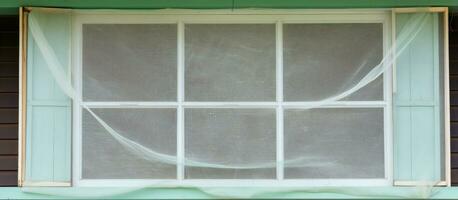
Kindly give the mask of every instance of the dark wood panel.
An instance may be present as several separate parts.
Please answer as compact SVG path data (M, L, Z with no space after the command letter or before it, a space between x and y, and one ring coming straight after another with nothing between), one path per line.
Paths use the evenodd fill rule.
M16 156L0 156L0 170L17 170L18 168L18 157Z
M13 76L17 77L19 72L19 66L18 61L13 61L15 62L0 62L0 77L9 77Z
M0 78L0 92L18 92L19 81L17 77L13 77L15 78Z
M17 47L0 47L0 61L9 61L13 62L19 60L19 48Z
M18 176L17 171L0 171L0 186L17 186L17 182Z
M453 106L458 106L458 91L451 91L450 94L450 105Z
M17 178L18 160L17 156L18 150L18 108L18 92L19 52L19 31L18 16L0 16L0 186L17 186Z
M449 50L449 54L450 52L449 56L450 60L458 60L458 45L450 45Z
M457 184L458 182L458 169L452 169L451 172L451 179L452 183Z
M19 29L19 20L18 16L14 15L10 15L12 16L1 16L0 19L0 31L6 32L7 31L18 31Z
M449 65L449 69L450 75L458 75L458 61L450 61Z
M452 153L451 158L451 168L456 169L458 169L458 153Z
M451 135L452 139L454 137L458 138L458 122L451 121L450 124L451 125L450 128Z
M458 61L452 61L454 62L450 62L450 90L458 90L458 76L451 76L454 74L458 74ZM450 94L450 103L452 106L454 105L458 105L458 92L455 92L451 91ZM450 114L451 121L456 121L458 121L458 107L451 107ZM451 136L454 137L458 137L458 122L454 123L452 122L451 125ZM458 168L458 153L453 153L451 159L451 167L454 168ZM456 138L451 140L451 151L454 152L458 152L458 139ZM458 169L454 169L453 171L452 169L452 183L457 184L458 184ZM458 54L458 52L454 52L454 54ZM452 49L455 51L456 49L457 48Z
M0 32L0 46L3 47L15 47L19 46L19 33L17 32Z
M449 42L450 46L454 45L458 45L458 32L450 32L449 35ZM458 27L458 25L456 26L454 27Z
M448 29L450 30L449 35L449 42L451 45L454 44L458 44L458 31L453 31L451 30L456 30L458 27L458 23L457 16L455 16L454 19L450 19L449 22L449 23L451 27Z
M450 90L454 91L458 91L458 76L450 76Z
M458 44L458 31L453 31L451 30L456 30L458 27L458 22L457 18L458 16L455 12L454 14L455 14L454 18L449 20L449 23L451 27L448 29L450 30L449 35L449 40L450 44ZM449 14L451 15L454 13Z
M451 147L452 151L458 151L458 142L457 144L458 136L458 122L452 122L457 120L458 116L457 115L456 107L458 107L458 92L453 92L452 90L458 90L458 79L455 77L458 77L458 60L451 59L449 63L450 85L450 104L455 107L450 110L451 118L451 123L450 132L452 139L451 143ZM450 28L449 37L449 53L450 58L454 57L455 59L458 55L457 49L458 45L458 31L452 32L450 31L454 29ZM458 153L452 153L451 160L451 167L456 169L452 169L451 177L451 181L453 185L458 185ZM450 20L450 26L458 27L458 20Z
M4 108L6 109L0 109L0 124L3 123L18 123L18 109L9 109Z
M452 138L451 141L451 152L454 153L458 153L458 139L456 138Z
M0 108L17 108L18 106L18 96L20 96L16 93L0 93Z
M0 124L0 140L7 139L18 139L18 125L16 124Z
M16 140L0 140L0 155L17 155L18 151L18 141Z
M458 121L458 107L451 107L450 112L450 120L453 121Z
M452 120L451 125L451 130L450 128L451 136L451 137L455 137L458 138L458 122L453 122Z

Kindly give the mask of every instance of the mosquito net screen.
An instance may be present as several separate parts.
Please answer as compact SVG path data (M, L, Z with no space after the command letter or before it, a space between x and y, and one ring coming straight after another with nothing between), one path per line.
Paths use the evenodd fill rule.
M177 56L177 25L135 24L84 24L82 28L82 63L83 103L95 102L108 105L127 101L140 102L133 108L116 107L94 109L95 113L121 135L152 150L165 154L176 156L177 125L184 124L184 160L228 166L222 169L205 166L189 166L185 163L185 179L276 179L277 127L276 121L284 121L285 140L285 160L303 160L286 170L286 178L354 178L361 177L384 178L384 157L383 100L383 79L382 75L347 97L338 100L352 102L353 106L339 105L342 109L323 108L315 110L302 110L276 109L277 105L287 107L289 102L314 102L344 91L362 79L383 57L383 31L381 23L359 23L355 24L283 24L284 47L279 50L284 54L283 65L283 97L276 89L277 78L276 53L276 24L184 24L184 31L184 80L184 97L182 102L177 102ZM138 158L126 151L101 128L96 129L97 121L85 111L82 123L83 147L83 178L177 178L172 165L164 167ZM177 107L183 105L184 117L177 123L176 109L146 108L147 103L153 105L160 101ZM370 108L360 109L361 101L370 101L381 104ZM258 168L258 163L271 163L267 168ZM213 105L221 101L232 106ZM284 119L277 117L277 112L284 112ZM200 102L198 109L193 102ZM253 109L261 105L265 108Z

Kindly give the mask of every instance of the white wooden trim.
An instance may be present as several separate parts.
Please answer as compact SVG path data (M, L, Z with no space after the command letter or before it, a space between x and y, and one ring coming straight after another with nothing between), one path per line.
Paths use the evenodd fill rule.
M82 119L82 108L79 99L72 101L73 105L72 110L72 160L72 181L73 185L77 185L78 181L82 179ZM72 60L73 81L76 93L80 97L82 97L82 62L80 58L82 58L82 24L78 20L78 18L72 18L72 47L73 49L71 62Z
M107 187L187 187L185 186L194 187L304 187L327 186L335 186L333 187L342 186L384 186L391 185L390 181L386 179L285 179L280 181L273 179L201 179L183 180L179 181L168 179L153 180L141 179L132 179L128 180L124 179L87 179L79 181L79 186L86 187L98 187L102 186Z
M185 169L184 165L185 157L185 150L184 117L184 109L182 103L184 102L185 94L185 88L184 86L185 82L184 77L185 79L185 61L184 63L185 55L185 34L184 23L179 21L177 30L178 32L178 56L177 85L178 96L177 97L178 101L177 118L177 180L183 180L185 176Z
M443 24L444 28L443 32L444 36L444 43L443 47L444 59L444 70L443 68L444 76L444 98L444 107L443 105L444 113L444 132L445 136L444 140L445 144L444 146L445 150L445 181L447 186L451 187L451 149L450 120L450 97L449 74L449 31L448 24L449 26L448 19L449 15L448 12L448 8L445 8L443 15Z
M396 52L396 48L397 44L395 39L396 37L396 16L395 12L392 12L391 15L391 48L392 46L391 55L392 59L395 59ZM393 62L392 67L392 77L393 81L392 82L392 87L393 93L394 95L397 91L397 77L396 70L397 72L396 66L396 62Z
M345 15L358 14L356 15L366 14L371 15L382 14L386 12L390 12L392 8L373 8L365 9L367 8L345 9L274 9L252 8L244 8L240 9L158 9L156 10L152 9L148 10L108 9L72 9L73 13L79 15L95 14L100 15L123 15L123 17L126 15L138 15L136 14L145 15L318 15L318 16L334 14L339 15ZM43 9L41 8L36 8L32 7L29 9ZM43 8L49 10L53 8Z
M27 59L26 61L27 49L27 26L26 28L27 22L27 12L22 6L19 9L19 71L19 83L18 122L18 186L23 186L23 182L25 178L25 163L26 157L25 153L26 125L26 102L27 104L26 95L27 88L26 81L26 69Z
M448 7L412 7L408 8L393 8L393 12L396 13L412 13L425 12L432 13L437 12L441 13L446 12L448 11Z
M233 11L223 10L210 10L206 11L200 10L164 10L148 11L144 12L140 11L121 11L117 10L105 11L96 10L88 11L81 11L75 10L74 13L80 22L86 24L101 24L110 23L127 24L125 23L146 24L152 23L157 24L168 24L182 22L187 24L198 23L222 24L229 23L266 23L274 24L281 20L284 23L337 23L341 22L358 23L369 23L378 22L382 23L391 10L385 9L373 10L365 12L362 10L325 10L321 11L311 10L290 10L278 11L270 9L271 10L253 10L243 11L237 10Z
M41 12L50 13L68 13L73 12L73 9L65 8L59 8L43 7L25 7L26 10L31 11L33 10Z
M335 108L356 107L369 108L386 107L389 103L381 100L379 101L341 101L324 104L319 102L260 102L180 102L113 102L84 102L81 104L93 108L175 108L180 106L180 105L186 108L274 108L277 106L281 106L287 108L313 108L317 106L321 108Z
M394 186L410 186L414 187L421 186L447 186L447 183L444 181L433 182L431 181L394 181Z
M25 187L69 187L71 186L71 182L57 182L39 181L24 181L22 186Z
M385 132L384 136L385 154L384 156L385 160L385 177L392 185L394 177L393 154L394 150L393 137L394 139L393 132L394 134L393 126L394 122L393 115L393 98L394 90L393 84L395 84L393 70L394 72L394 64L392 64L391 68L389 68L384 72L383 77L384 84L383 88L384 94L384 99L386 103L384 109L384 128ZM393 26L392 24L393 20L393 15L389 15L385 20L383 29L384 33L383 51L385 56L391 56L394 54L388 55L393 48L393 36L391 35Z
M283 25L281 21L276 22L276 105L277 103L276 110L276 159L277 163L276 170L276 175L278 180L284 180L284 126L283 128L284 123L283 94Z

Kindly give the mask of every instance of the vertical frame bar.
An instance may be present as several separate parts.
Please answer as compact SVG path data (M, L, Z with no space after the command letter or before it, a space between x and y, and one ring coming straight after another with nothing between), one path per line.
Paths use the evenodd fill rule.
M391 54L392 59L395 59L396 51L396 39L395 41L396 35L396 15L394 11L392 11L391 14ZM396 62L393 62L392 65L392 77L393 81L392 82L392 86L393 94L395 94L397 90L396 68Z
M72 43L72 48L73 48L71 61L72 59L73 82L75 86L76 95L76 100L73 100L73 106L72 110L73 114L73 121L72 128L73 126L72 143L72 183L74 186L78 186L79 182L82 178L82 113L83 109L82 104L82 70L83 72L82 63L82 44L83 40L82 29L82 23L75 17L73 17L72 26Z
M184 46L184 23L180 20L177 25L178 26L177 31L178 31L177 35L178 39L177 38L178 44L178 53L177 60L178 58L177 81L178 81L177 88L177 99L178 103L177 114L177 180L184 180L184 156L185 152L184 148L185 144L184 140L184 109L182 104L184 100L184 53L185 55Z
M434 48L433 52L440 52L440 41L439 36L440 38L439 31L439 15L436 15L432 17L434 22L433 27L434 44L433 48ZM434 65L438 67L434 67L434 79L440 80L440 56L438 56L438 59L434 58ZM434 109L441 110L440 101L440 94L441 96L440 90L437 90L438 91L434 91L435 95L434 101L437 102ZM441 149L440 149L435 152L435 153L437 157L435 158L435 162L441 163ZM436 124L441 124L441 113L436 111L435 113L436 117L435 118ZM441 137L438 138L434 137L436 145L441 146ZM435 88L439 88L440 89L440 81L435 81ZM434 170L439 171L439 177L441 177L442 173L439 165L439 169L438 170L436 165ZM440 135L441 131L440 129L437 133ZM445 168L445 163L444 166Z
M284 180L284 130L283 126L284 122L284 110L282 105L283 103L283 24L279 20L276 24L276 99L277 103L276 110L276 163L276 170L277 180Z
M383 73L383 84L384 82L383 91L383 97L386 104L383 109L384 109L384 143L385 153L384 157L385 165L385 178L388 182L393 183L393 176L394 178L393 169L393 151L394 153L393 136L394 131L393 128L393 97L395 80L394 67L394 63L392 63L390 67ZM383 53L384 57L387 56L392 57L393 53L394 46L393 33L393 15L391 12L391 15L387 16L383 23Z
M448 9L446 7L443 15L444 31L443 29L444 39L444 70L443 68L444 74L444 113L444 117L445 125L444 123L445 145L444 144L445 151L445 177L446 185L450 187L451 185L451 151L450 147L451 143L450 128L450 101L449 70L449 35L448 20L449 14Z
M26 129L26 106L27 78L26 74L27 66L27 11L24 7L19 7L19 48L20 46L19 55L19 98L18 119L19 117L18 126L18 186L22 186L25 178L25 149L26 143L25 139Z

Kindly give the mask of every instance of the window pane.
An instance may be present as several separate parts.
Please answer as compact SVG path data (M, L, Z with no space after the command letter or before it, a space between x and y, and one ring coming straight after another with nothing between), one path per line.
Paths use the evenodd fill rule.
M283 28L284 32L284 99L287 101L318 101L329 97L334 96L347 90L357 83L372 69L380 62L383 57L383 29L382 24L285 24ZM383 100L383 85L381 79L368 85L369 89L361 89L351 100Z
M275 25L259 25L254 24L244 25L237 24L225 25L196 25L186 25L185 52L186 67L185 82L186 85L185 94L187 101L275 101Z
M185 155L187 160L209 163L228 166L234 166L243 167L269 164L274 166L261 167L253 169L226 169L195 167L186 167L186 178L193 179L269 179L275 178L276 141L275 143L276 124L275 116L276 113L274 109L185 109Z
M83 25L83 97L85 101L170 101L176 99L176 95L177 53L177 30L176 25L172 24L163 25L141 24L89 24Z
M304 178L384 178L384 135L383 108L321 108L323 109L300 110L286 110L284 116L284 129L285 164L285 178L291 179Z
M176 165L165 164L161 162L149 161L133 153L123 146L108 133L100 124L88 111L83 111L82 139L83 161L82 177L88 179L163 179L176 178ZM95 113L120 135L159 153L172 156L176 156L176 109L128 109L104 108L102 109L92 109Z

